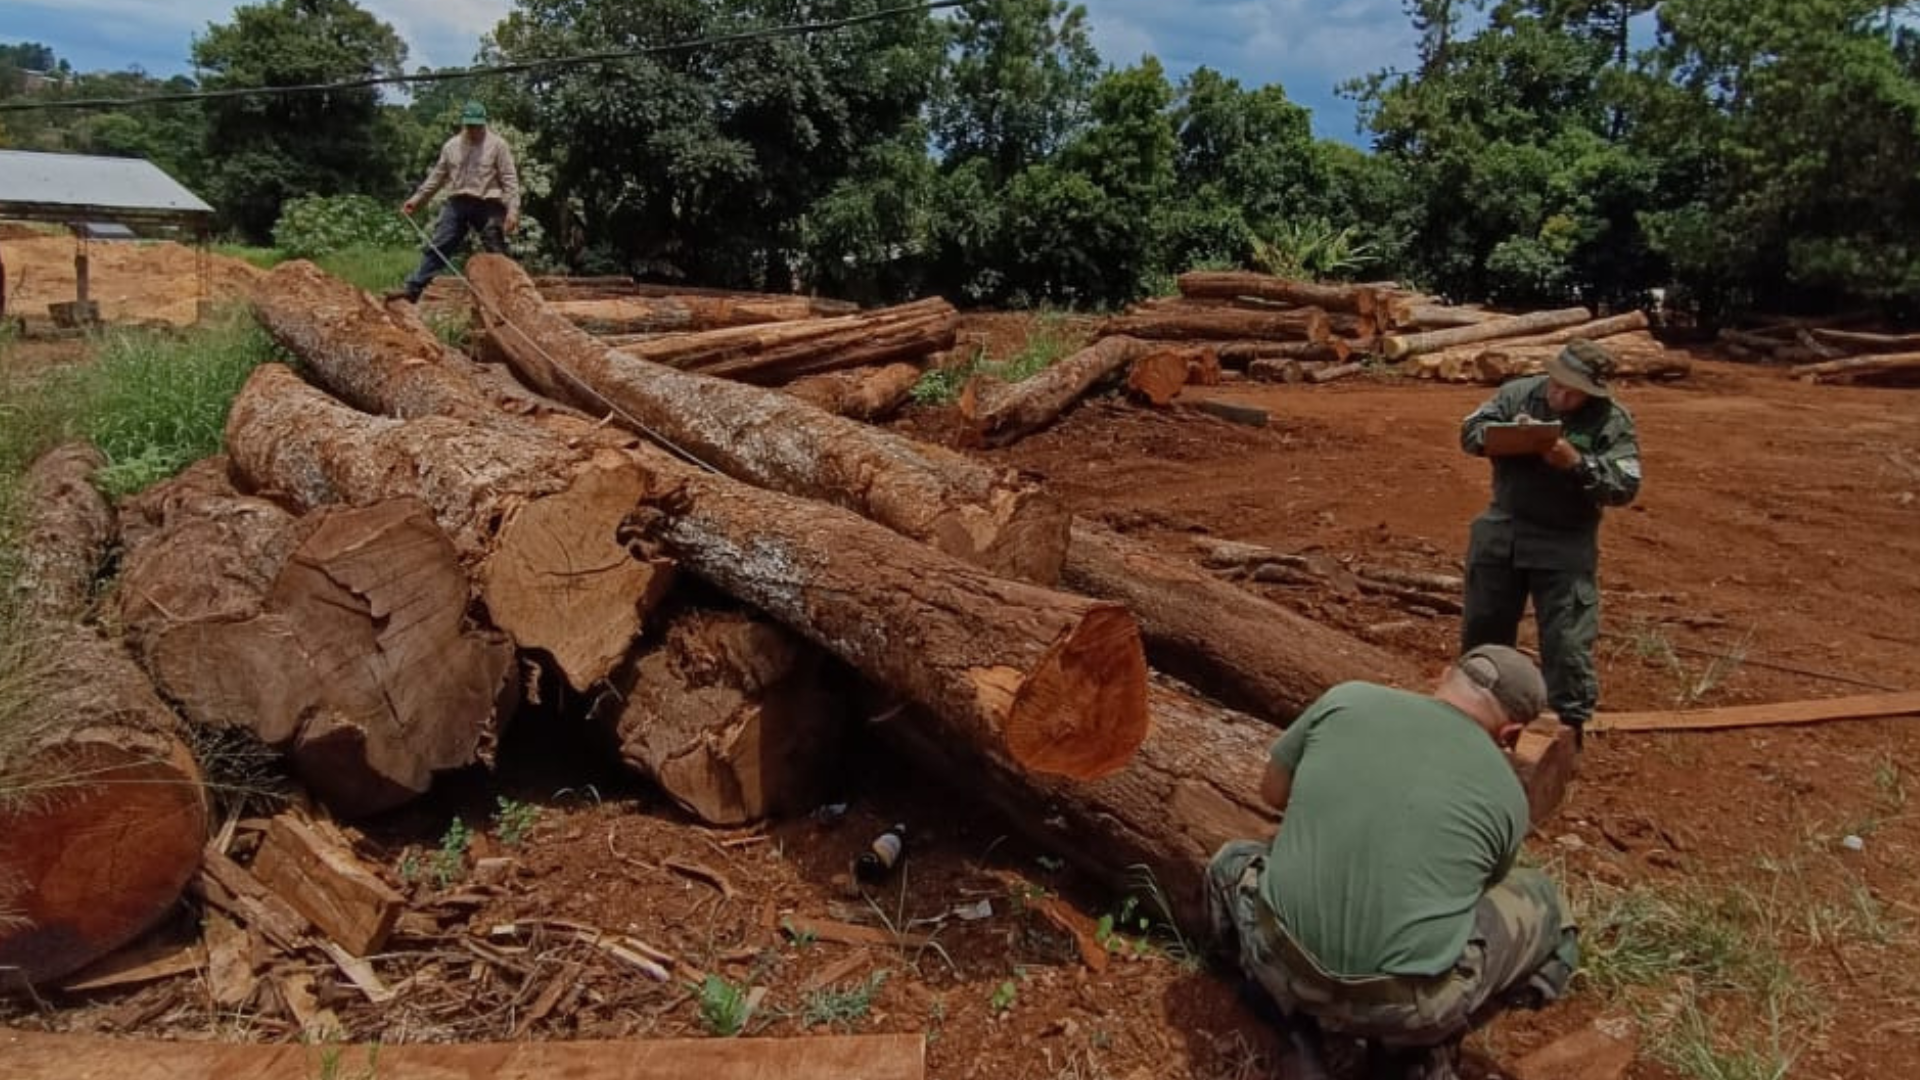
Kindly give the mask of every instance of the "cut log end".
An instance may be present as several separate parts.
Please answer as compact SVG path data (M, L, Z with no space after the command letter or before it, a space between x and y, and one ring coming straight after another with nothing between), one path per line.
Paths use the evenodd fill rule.
M1130 612L1118 605L1103 604L1094 606L1053 648L1019 689L1004 726L1005 745L1013 758L1032 771L1092 780L1124 768L1148 733L1146 664L1138 627Z

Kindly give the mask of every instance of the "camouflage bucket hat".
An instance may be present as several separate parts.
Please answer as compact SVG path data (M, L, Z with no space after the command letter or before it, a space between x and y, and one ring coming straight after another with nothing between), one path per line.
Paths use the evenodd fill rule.
M1556 382L1598 398L1610 398L1607 379L1614 369L1614 361L1604 348L1587 339L1574 339L1544 365L1546 373Z

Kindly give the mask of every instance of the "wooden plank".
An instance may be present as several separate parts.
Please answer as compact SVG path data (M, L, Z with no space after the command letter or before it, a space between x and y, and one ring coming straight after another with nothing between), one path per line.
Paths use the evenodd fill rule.
M1596 715L1586 728L1592 731L1711 730L1746 727L1794 725L1843 720L1882 718L1920 714L1920 690L1894 693L1711 709L1607 713Z
M844 944L907 948L921 947L932 941L925 935L907 932L896 933L890 930L799 916L790 916L783 920L783 925L793 937Z
M922 1035L813 1036L787 1039L762 1038L469 1044L465 1045L400 1044L323 1046L140 1041L10 1030L0 1032L0 1073L12 1080L121 1080L125 1077L220 1077L224 1080L260 1080L317 1075L325 1060L336 1061L342 1076L373 1072L382 1080L517 1080L563 1076L573 1080L678 1080L690 1076L715 1080L921 1080L925 1075L925 1041Z
M203 946L193 942L159 942L134 946L109 956L62 982L59 987L66 992L89 992L155 981L195 971L206 966L207 958Z
M251 868L255 877L349 953L362 958L383 948L405 900L343 845L329 841L319 829L289 813L274 818Z

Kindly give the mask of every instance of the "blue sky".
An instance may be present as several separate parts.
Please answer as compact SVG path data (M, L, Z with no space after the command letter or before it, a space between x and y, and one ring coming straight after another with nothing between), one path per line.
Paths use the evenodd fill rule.
M1338 82L1383 67L1405 67L1413 61L1414 39L1398 0L1084 0L1097 47L1106 63L1123 67L1150 53L1157 56L1176 79L1200 65L1212 66L1252 87L1279 81L1294 100L1312 108L1316 134L1356 142L1352 104L1333 93ZM0 0L0 41L40 41L82 71L119 70L137 66L156 76L187 72L191 39L209 24L226 21L236 5L230 0ZM470 63L479 39L511 7L510 0L360 0L361 6L393 26L410 47L409 65L449 66Z

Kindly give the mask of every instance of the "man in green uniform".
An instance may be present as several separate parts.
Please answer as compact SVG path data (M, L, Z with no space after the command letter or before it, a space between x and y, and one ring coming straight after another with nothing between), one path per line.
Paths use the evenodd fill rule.
M1593 651L1599 628L1598 534L1603 508L1630 504L1641 486L1641 465L1634 421L1626 409L1612 399L1606 382L1613 361L1600 345L1575 339L1546 364L1546 374L1509 381L1462 422L1461 443L1467 454L1486 455L1486 429L1493 424L1560 421L1563 437L1539 454L1493 457L1493 504L1471 525L1462 627L1462 650L1489 643L1514 645L1526 601L1532 597L1550 706L1580 735L1599 698Z
M1316 1040L1319 1028L1367 1039L1375 1075L1441 1080L1452 1076L1462 1036L1505 1006L1540 1006L1559 997L1577 962L1576 935L1553 882L1539 871L1514 867L1529 822L1526 798L1504 750L1542 707L1546 691L1539 672L1524 654L1497 644L1472 650L1455 662L1429 697L1363 682L1341 683L1309 707L1272 747L1262 781L1262 797L1285 814L1272 843L1230 841L1214 856L1208 870L1208 895L1216 943L1232 947L1240 966L1289 1016L1303 1060L1295 1075L1324 1077Z

